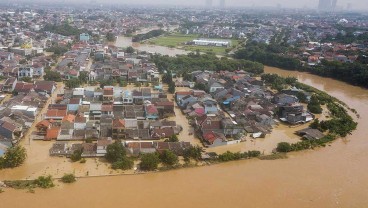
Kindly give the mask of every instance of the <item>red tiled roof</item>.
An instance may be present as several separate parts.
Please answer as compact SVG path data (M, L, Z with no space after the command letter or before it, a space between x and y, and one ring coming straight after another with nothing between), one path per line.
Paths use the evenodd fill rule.
M65 116L64 117L62 120L63 121L67 121L71 123L73 123L75 120L75 115L69 114Z
M48 110L46 114L47 117L63 117L67 115L67 111L66 110L62 110L52 109L50 110Z
M146 108L147 113L151 114L155 114L159 112L158 111L157 108L153 105L147 105Z
M116 128L124 128L125 126L125 121L121 119L114 119L113 122L113 127Z
M53 127L49 129L48 129L46 133L45 139L48 140L56 139L59 133L60 129L59 127Z

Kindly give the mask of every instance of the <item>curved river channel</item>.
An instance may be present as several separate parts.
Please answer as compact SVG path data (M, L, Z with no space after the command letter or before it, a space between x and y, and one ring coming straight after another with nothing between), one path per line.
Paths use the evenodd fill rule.
M205 208L222 207L261 208L265 207L280 208L290 207L301 208L313 207L330 208L342 207L351 208L361 208L368 207L368 90L346 84L342 82L305 73L286 71L277 68L265 67L266 73L274 73L284 76L295 76L301 82L320 89L341 100L354 109L360 114L358 129L345 139L340 139L325 148L289 154L289 159L270 161L251 160L231 162L205 167L191 168L151 174L91 178L79 179L76 183L68 185L60 184L56 187L49 190L36 189L36 194L27 193L23 190L14 190L8 189L0 195L0 207L26 207L30 208L51 207L55 208L74 207L96 207L100 208L115 207L176 207L180 208L197 207ZM166 49L169 53L174 51Z

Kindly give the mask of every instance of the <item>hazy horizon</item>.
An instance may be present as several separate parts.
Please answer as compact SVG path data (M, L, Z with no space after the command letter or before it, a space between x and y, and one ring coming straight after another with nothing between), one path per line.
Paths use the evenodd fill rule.
M184 1L174 0L155 0L153 3L152 0L109 0L108 2L103 0L18 0L24 2L44 2L51 3L49 2L62 3L62 2L69 3L86 3L95 2L99 4L108 4L117 3L121 4L144 5L144 4L151 5L164 5L191 6L205 6L207 0L188 0ZM301 0L297 1L289 0L265 0L261 2L254 0L225 0L226 4L226 7L275 7L279 6L283 8L307 8L312 9L317 8L319 0ZM351 4L351 9L368 10L368 4L362 0L338 0L337 5L338 9L346 9L348 4ZM212 0L213 7L218 7L220 0ZM10 0L7 2L15 2Z

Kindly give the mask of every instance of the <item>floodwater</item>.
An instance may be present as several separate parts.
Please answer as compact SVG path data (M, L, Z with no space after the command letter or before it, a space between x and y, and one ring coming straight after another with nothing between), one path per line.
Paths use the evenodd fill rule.
M296 76L300 81L325 91L341 100L359 112L360 116L358 129L344 140L337 140L329 147L296 153L292 153L288 159L272 161L261 161L257 160L239 161L197 168L184 169L166 172L124 176L90 178L80 179L74 184L68 185L60 184L55 188L48 190L37 189L35 194L27 193L23 191L7 189L0 195L1 207L56 207L111 207L124 206L155 207L251 207L271 207L275 208L294 207L303 208L316 207L333 208L337 207L348 208L361 208L368 207L368 139L367 135L368 119L368 90L346 84L345 83L304 73L285 71L276 68L266 67L266 72L279 74L285 76Z

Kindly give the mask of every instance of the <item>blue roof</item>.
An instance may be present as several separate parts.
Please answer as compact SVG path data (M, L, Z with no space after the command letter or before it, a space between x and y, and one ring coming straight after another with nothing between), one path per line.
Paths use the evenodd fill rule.
M223 104L226 105L230 104L230 102L232 102L236 100L240 99L240 96L236 96L231 98L230 98L224 101Z

